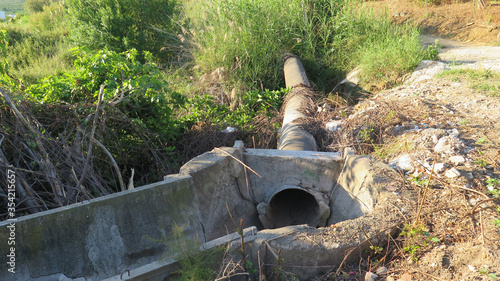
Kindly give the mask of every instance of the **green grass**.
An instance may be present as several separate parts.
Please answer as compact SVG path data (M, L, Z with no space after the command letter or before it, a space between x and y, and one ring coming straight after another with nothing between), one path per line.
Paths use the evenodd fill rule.
M51 75L58 75L72 67L72 59L70 50L73 46L67 42L66 37L68 33L64 19L63 13L64 7L59 3L53 3L49 6L46 6L44 11L23 16L12 22L6 22L0 23L0 29L6 30L9 36L9 46L7 49L7 61L9 62L11 74L29 84L35 83L39 79Z
M447 78L454 81L460 82L464 82L472 88L490 96L500 97L500 72L497 72L486 69L468 69L464 68L462 69L454 69L446 70L442 72L437 75L438 78Z
M361 2L350 0L330 0L312 1L292 0L288 1L268 0L201 0L187 2L185 12L192 31L193 46L199 46L192 50L196 65L204 73L208 73L220 67L227 69L231 74L229 85L239 84L249 88L260 87L270 89L278 89L284 86L281 58L284 53L291 52L302 58L309 78L320 91L328 91L354 67L361 63L364 70L364 83L368 84L383 81L390 84L395 82L414 67L427 55L420 45L417 29L408 26L394 27L388 16L377 15L362 7Z
M15 14L22 12L24 9L24 0L0 0L0 11L5 11L7 15L12 13Z

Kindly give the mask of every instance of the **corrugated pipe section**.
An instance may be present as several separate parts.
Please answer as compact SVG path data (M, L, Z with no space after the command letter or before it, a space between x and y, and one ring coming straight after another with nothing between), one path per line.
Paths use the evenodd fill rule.
M284 118L281 130L279 135L278 148L280 150L311 151L317 151L317 146L314 137L304 129L304 120L314 112L313 92L310 88L310 84L301 61L297 56L291 54L287 54L284 59L284 71L286 87L292 89L288 94L285 100L284 107Z

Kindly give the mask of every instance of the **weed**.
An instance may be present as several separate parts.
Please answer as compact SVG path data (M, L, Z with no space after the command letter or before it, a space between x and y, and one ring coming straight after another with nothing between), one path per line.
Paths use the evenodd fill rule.
M439 60L439 49L442 48L437 39L436 39L434 44L428 46L427 51L426 49L425 59L430 60Z
M368 128L367 128L360 131L360 136L362 141L366 143L371 143L373 142L372 138L372 134L374 130L374 128L372 127Z
M500 227L500 219L494 219L493 222L494 226L496 227Z
M500 72L492 71L488 69L461 69L454 68L446 70L436 75L436 77L447 78L459 82L464 81L472 88L479 91L492 96L498 96L500 91Z
M375 253L373 254L379 254L383 252L383 248L378 246L373 245L371 247L370 245L370 249Z
M185 11L190 23L189 29L195 30L192 40L200 47L193 50L196 65L206 74L220 67L230 70L229 88L239 83L244 85L246 89L260 87L274 90L283 86L284 78L282 74L280 59L283 53L291 52L302 58L310 78L320 90L326 91L359 63L362 65L365 84L373 80L394 82L416 66L426 56L419 43L419 34L418 29L410 26L393 26L388 15L381 16L363 8L354 0L336 0L314 1L291 0L285 3L275 0L237 0L233 1L217 0L204 0L202 1L187 1Z
M496 274L494 273L488 273L488 269L479 269L478 272L483 275L487 275L490 279L496 281L498 279Z
M425 187L423 186L425 186L429 183L429 179L425 177L421 177L421 175L416 175L418 176L413 176L408 180L411 182L419 186Z
M478 141L475 142L478 144L482 144L486 142L486 138L485 137L481 137Z
M386 116L386 121L389 122L394 119L395 113L395 111L394 110L390 110L389 114Z
M424 226L420 224L410 224L408 223L404 225L403 231L400 234L400 236L404 236L405 238L403 250L404 251L410 254L411 258L415 261L419 260L418 259L418 255L419 251L422 247L428 246L428 242L437 243L442 242L439 238L431 236L429 232L426 231Z
M245 269L248 273L252 275L253 274L254 274L258 272L253 263L251 260L247 259L246 261L245 259Z
M487 185L486 186L488 190L487 192L493 196L495 198L499 198L500 196L500 179L495 178L491 178L485 181ZM496 209L499 211L500 211L500 209Z
M171 238L154 239L150 237L146 237L157 243L166 245L168 251L164 256L164 258L173 258L179 260L180 264L180 267L177 272L178 276L177 280L214 280L217 276L217 272L216 270L220 265L222 263L225 251L225 247L217 247L204 251L200 250L201 243L196 240L192 240L187 238L184 233L185 226L180 226L174 223L171 235Z
M475 163L483 168L484 168L488 165L487 163L484 159L480 158L481 159L478 159L474 161Z

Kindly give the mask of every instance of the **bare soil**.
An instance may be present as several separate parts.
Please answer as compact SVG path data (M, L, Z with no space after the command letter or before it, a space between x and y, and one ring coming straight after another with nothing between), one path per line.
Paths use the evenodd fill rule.
M416 209L402 235L387 246L383 255L376 257L371 261L362 260L359 267L352 268L352 273L347 269L342 276L329 276L330 280L364 280L367 271L375 273L380 267L386 267L389 271L378 274L377 280L497 280L500 276L500 199L494 198L487 186L490 179L500 179L500 95L487 95L469 88L467 84L433 77L441 69L453 67L451 63L460 62L461 67L481 67L496 71L500 70L500 41L500 6L495 4L479 10L474 2L435 6L418 5L404 0L388 0L365 3L378 11L388 11L396 23L417 24L427 34L423 39L424 45L438 39L442 47L440 51L442 62L430 63L403 85L379 93L364 100L352 108L342 109L349 113L330 148L336 150L354 144L358 153L368 153L401 170L403 186L398 192L413 195L417 206L422 206L422 211ZM412 236L407 233L412 230L416 230L420 226L425 230ZM410 167L400 168L405 157ZM432 167L435 167L430 183L425 182L430 178ZM440 242L432 242L429 238L438 238Z
M487 1L487 6L481 9L476 5L476 1L472 1L464 3L436 5L428 4L426 6L425 1L417 2L413 2L406 0L386 0L382 1L367 2L366 5L380 12L386 12L392 17L394 22L399 24L406 23L416 25L422 29L425 34L430 35L438 36L442 38L478 45L483 45L498 46L500 43L500 4Z

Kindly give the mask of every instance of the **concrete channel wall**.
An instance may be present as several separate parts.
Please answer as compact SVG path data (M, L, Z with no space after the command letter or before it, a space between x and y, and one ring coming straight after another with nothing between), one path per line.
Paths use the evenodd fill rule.
M6 241L0 244L0 251L3 255L0 273L0 280L101 280L160 260L167 250L164 245L155 242L149 238L159 239L170 236L175 224L183 228L185 236L204 243L233 232L239 227L239 220L243 219L244 227L256 226L262 228L257 207L268 202L284 186L291 186L329 201L344 165L342 157L337 153L245 149L239 141L233 148L216 149L195 158L182 167L179 174L166 176L163 181L126 191L64 207L18 218L15 223L16 243L15 251L16 259L15 275L7 271L6 256L10 249ZM3 220L0 224L0 237L8 237L10 233L9 222ZM255 171L258 176L242 165L240 160Z

